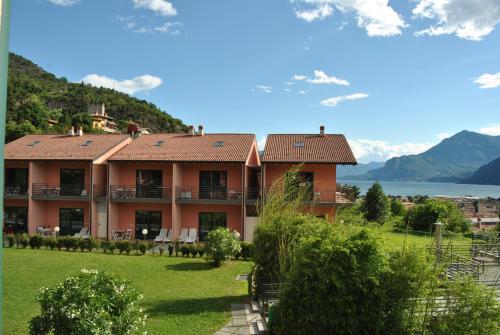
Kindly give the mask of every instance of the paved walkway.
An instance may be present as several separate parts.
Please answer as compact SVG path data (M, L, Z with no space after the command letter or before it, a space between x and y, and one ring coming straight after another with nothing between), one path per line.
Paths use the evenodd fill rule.
M223 335L232 334L245 335L249 335L249 325L247 319L247 313L244 304L232 304L231 306L232 320L225 326L213 335Z

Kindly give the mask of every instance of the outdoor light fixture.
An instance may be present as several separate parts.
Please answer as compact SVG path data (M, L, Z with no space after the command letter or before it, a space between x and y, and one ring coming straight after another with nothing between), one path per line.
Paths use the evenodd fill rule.
M146 236L148 233L148 229L142 229L142 233L144 237L144 240L146 240Z

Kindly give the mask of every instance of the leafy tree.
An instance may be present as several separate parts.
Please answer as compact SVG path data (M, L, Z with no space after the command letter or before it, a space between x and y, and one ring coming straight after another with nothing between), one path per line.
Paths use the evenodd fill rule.
M462 212L456 205L449 201L433 199L429 199L422 203L417 205L407 212L405 216L405 223L414 230L421 231L430 231L434 229L434 223L439 221L443 222L446 230L456 232L465 232L470 229L468 221Z
M28 120L17 123L13 121L8 121L6 127L6 140L9 141L22 137L29 134L40 134L42 131L37 128L30 123Z
M362 210L364 211L366 220L370 221L374 221L383 224L390 214L390 207L389 202L387 197L383 191L382 186L378 181L370 187L365 196L362 206Z
M399 199L393 198L392 198L390 203L391 211L392 215L397 216L402 216L405 214L406 210L403 204Z
M92 118L90 114L88 113L77 113L72 116L72 126L76 127L80 126L83 128L84 132L91 132L93 127L92 126Z
M360 190L358 186L354 185L340 185L337 187L337 191L342 193L345 195L347 199L353 202L357 200L360 194Z

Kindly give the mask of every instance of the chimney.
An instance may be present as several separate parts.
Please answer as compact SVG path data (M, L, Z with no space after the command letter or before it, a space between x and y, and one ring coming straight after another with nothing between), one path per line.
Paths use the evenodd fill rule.
M320 127L320 135L323 136L325 135L325 127L326 126L322 125Z
M83 128L80 126L77 127L77 131L76 135L78 136L82 136L83 134Z
M191 136L195 134L194 126L192 125L190 125L189 128L189 132L188 132Z
M67 135L70 136L75 136L74 127L72 126L68 131Z
M199 125L198 128L198 134L202 136L204 135L204 129L203 125Z

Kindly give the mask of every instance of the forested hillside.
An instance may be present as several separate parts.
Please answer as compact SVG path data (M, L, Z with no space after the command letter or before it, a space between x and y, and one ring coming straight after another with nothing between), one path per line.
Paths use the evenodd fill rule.
M91 119L87 111L89 104L104 103L108 114L116 119L118 127L122 131L126 130L129 121L138 122L141 126L150 128L156 132L183 132L187 130L186 125L181 121L164 112L151 103L111 89L99 88L81 83L69 83L65 77L59 78L43 69L24 57L10 53L9 58L9 65L6 140L10 141L26 134L41 133L65 133L70 126L83 125L85 132L96 132L91 127ZM50 129L48 119L55 120L59 123Z

